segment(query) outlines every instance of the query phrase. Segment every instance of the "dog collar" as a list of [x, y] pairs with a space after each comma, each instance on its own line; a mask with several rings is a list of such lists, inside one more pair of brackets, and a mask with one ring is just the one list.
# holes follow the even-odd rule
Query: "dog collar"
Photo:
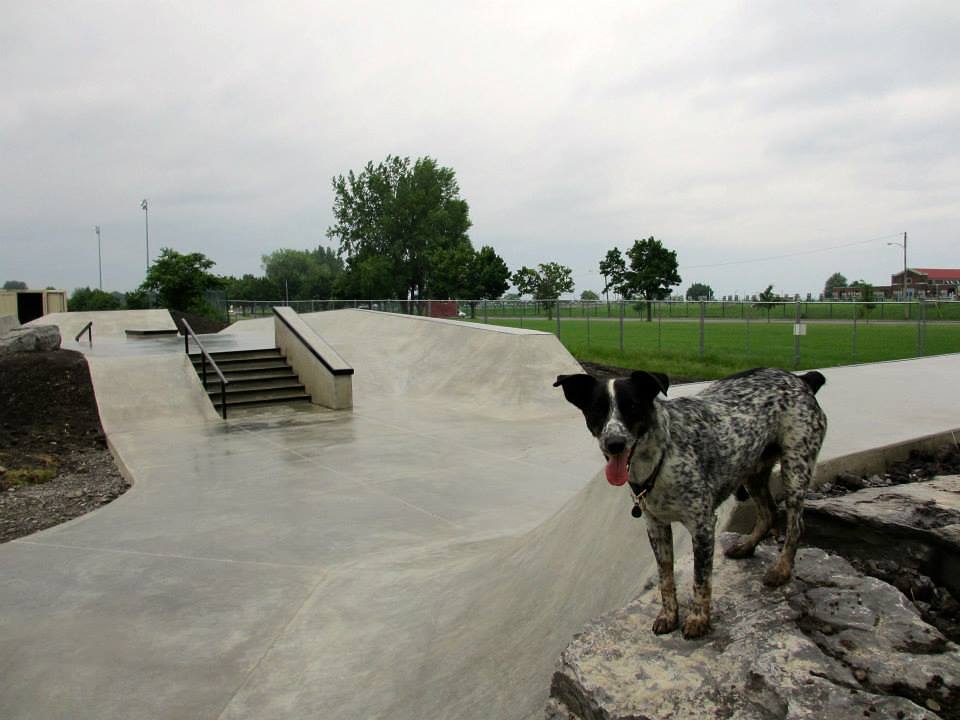
[[[653, 488], [664, 463], [666, 452], [661, 452], [661, 457], [651, 474], [639, 485], [632, 482], [628, 482], [628, 486], [633, 500], [633, 506], [631, 509], [631, 515], [635, 518], [640, 518], [642, 515], [642, 508], [641, 501]], [[628, 457], [627, 465], [628, 473], [636, 444], [636, 440]]]

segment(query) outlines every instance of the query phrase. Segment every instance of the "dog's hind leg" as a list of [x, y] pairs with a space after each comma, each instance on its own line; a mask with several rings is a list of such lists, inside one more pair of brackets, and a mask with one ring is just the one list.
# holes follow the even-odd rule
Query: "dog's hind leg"
[[809, 459], [800, 457], [796, 452], [784, 452], [781, 462], [781, 476], [784, 488], [784, 502], [786, 510], [786, 522], [784, 546], [775, 564], [768, 569], [763, 578], [764, 584], [772, 587], [782, 585], [790, 579], [794, 561], [803, 527], [802, 514], [803, 500], [808, 486], [812, 479], [813, 469], [816, 455]]
[[664, 634], [675, 630], [679, 624], [678, 606], [674, 576], [674, 561], [672, 529], [670, 523], [660, 523], [652, 519], [648, 514], [645, 519], [648, 536], [658, 566], [662, 607], [660, 612], [654, 622], [652, 629], [655, 634]]
[[725, 555], [730, 558], [739, 559], [753, 556], [756, 546], [767, 534], [774, 524], [776, 515], [776, 507], [769, 487], [772, 468], [772, 463], [746, 480], [745, 484], [755, 502], [756, 518], [754, 527], [750, 535], [725, 550]]
[[715, 546], [715, 529], [716, 517], [711, 515], [692, 527], [688, 527], [693, 542], [694, 570], [693, 601], [692, 607], [682, 626], [682, 634], [687, 639], [699, 638], [710, 632], [711, 627], [710, 622], [712, 587], [712, 569]]

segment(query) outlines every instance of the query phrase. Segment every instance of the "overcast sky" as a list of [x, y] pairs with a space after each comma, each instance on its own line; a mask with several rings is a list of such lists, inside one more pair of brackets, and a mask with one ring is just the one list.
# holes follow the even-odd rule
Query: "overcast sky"
[[97, 284], [96, 223], [102, 227], [104, 288], [127, 291], [142, 282], [146, 257], [142, 198], [150, 198], [150, 251], [165, 247], [208, 254], [223, 274], [261, 273], [260, 256], [281, 247], [310, 248], [326, 243], [325, 230], [331, 223], [331, 177], [390, 155], [429, 156], [454, 169], [471, 215], [473, 245], [492, 244], [512, 268], [554, 260], [573, 267], [577, 291], [602, 288], [596, 265], [608, 249], [652, 234], [678, 253], [683, 285], [706, 281], [719, 295], [760, 291], [771, 282], [779, 292], [817, 292], [832, 271], [883, 285], [902, 265], [902, 250], [885, 244], [908, 232], [910, 266], [960, 268], [960, 2], [529, 2], [163, 3], [0, 0], [0, 278], [68, 288]]

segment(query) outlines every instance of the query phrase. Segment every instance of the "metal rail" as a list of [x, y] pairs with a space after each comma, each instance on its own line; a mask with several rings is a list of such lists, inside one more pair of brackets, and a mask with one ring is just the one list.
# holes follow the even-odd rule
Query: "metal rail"
[[201, 366], [202, 370], [201, 374], [204, 393], [207, 389], [207, 371], [206, 367], [208, 361], [218, 376], [220, 381], [221, 399], [221, 414], [224, 420], [227, 416], [226, 387], [229, 383], [214, 360], [203, 345], [186, 319], [181, 318], [180, 321], [184, 330], [185, 352], [189, 357], [189, 344], [191, 336], [201, 352]]
[[89, 346], [92, 347], [92, 330], [93, 322], [91, 319], [84, 327], [75, 337], [75, 341], [78, 343], [85, 332], [88, 336]]

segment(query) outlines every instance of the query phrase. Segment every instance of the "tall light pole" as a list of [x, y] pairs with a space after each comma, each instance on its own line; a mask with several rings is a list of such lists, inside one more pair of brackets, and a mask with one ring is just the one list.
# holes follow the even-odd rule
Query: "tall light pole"
[[101, 291], [103, 290], [102, 277], [102, 264], [101, 241], [101, 228], [99, 225], [93, 226], [98, 239], [98, 259], [99, 281], [99, 287]]
[[146, 248], [146, 271], [149, 272], [150, 259], [149, 244], [149, 225], [148, 200], [143, 198], [140, 205], [141, 209], [145, 212], [145, 226]]
[[907, 304], [907, 232], [903, 232], [903, 244], [896, 242], [888, 242], [887, 245], [902, 247], [903, 251], [903, 272], [902, 283], [903, 287], [902, 296], [902, 300], [904, 304], [904, 309], [905, 319], [909, 319], [909, 307]]

